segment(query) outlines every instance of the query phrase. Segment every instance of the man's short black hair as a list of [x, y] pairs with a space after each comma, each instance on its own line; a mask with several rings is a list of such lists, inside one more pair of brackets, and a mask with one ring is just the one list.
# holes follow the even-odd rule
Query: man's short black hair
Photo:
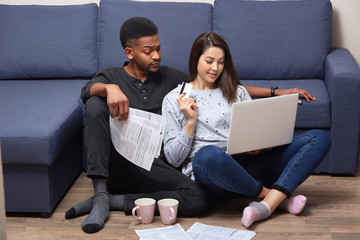
[[152, 36], [156, 35], [158, 32], [157, 26], [150, 20], [146, 18], [142, 17], [134, 17], [125, 21], [122, 26], [120, 30], [120, 40], [122, 45], [124, 49], [126, 48], [129, 40], [136, 40], [143, 37]]

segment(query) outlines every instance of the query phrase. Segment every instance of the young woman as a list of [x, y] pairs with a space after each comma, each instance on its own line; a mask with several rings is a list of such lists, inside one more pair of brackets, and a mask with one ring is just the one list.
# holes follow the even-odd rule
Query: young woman
[[278, 206], [283, 209], [293, 214], [300, 214], [306, 203], [306, 197], [301, 195], [291, 196], [292, 192], [309, 177], [327, 153], [330, 146], [330, 138], [326, 133], [320, 130], [312, 130], [304, 133], [294, 138], [292, 143], [288, 145], [231, 156], [227, 154], [217, 146], [224, 146], [228, 139], [231, 108], [233, 102], [250, 101], [251, 98], [245, 87], [241, 86], [234, 68], [230, 51], [225, 41], [218, 35], [214, 33], [203, 33], [195, 41], [191, 50], [189, 64], [190, 78], [193, 88], [188, 99], [184, 94], [179, 95], [180, 86], [173, 90], [163, 100], [162, 114], [167, 118], [164, 140], [164, 151], [167, 159], [173, 167], [181, 167], [183, 173], [207, 188], [213, 199], [218, 200], [223, 200], [236, 195], [242, 195], [262, 199], [262, 202], [252, 202], [243, 210], [242, 223], [247, 229], [254, 222], [267, 218]]

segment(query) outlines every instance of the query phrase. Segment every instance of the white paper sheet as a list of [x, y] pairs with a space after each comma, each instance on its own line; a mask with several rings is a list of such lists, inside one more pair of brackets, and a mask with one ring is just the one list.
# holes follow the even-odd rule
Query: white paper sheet
[[156, 228], [155, 228], [143, 230], [135, 230], [135, 231], [140, 238], [140, 240], [187, 240], [191, 240], [191, 238], [183, 229], [180, 225], [181, 224], [176, 224], [168, 227]]
[[249, 240], [256, 235], [256, 232], [251, 231], [234, 229], [208, 225], [203, 224], [196, 222], [186, 231], [192, 239], [197, 240]]
[[130, 107], [128, 119], [126, 122], [117, 120], [119, 118], [109, 118], [111, 138], [115, 148], [120, 154], [131, 162], [149, 171], [150, 171], [154, 158], [160, 155], [161, 147], [162, 145], [163, 133], [165, 126], [165, 117], [160, 115], [136, 109]]
[[135, 230], [141, 240], [198, 240], [249, 240], [253, 238], [256, 234], [256, 232], [222, 227], [214, 226], [203, 224], [196, 222], [185, 232], [179, 223], [172, 226], [160, 228], [154, 228], [143, 230]]

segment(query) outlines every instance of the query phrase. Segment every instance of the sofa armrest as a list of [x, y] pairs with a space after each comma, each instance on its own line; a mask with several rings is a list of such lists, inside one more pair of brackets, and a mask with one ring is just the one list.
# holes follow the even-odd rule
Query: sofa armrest
[[342, 169], [344, 174], [356, 174], [358, 164], [360, 119], [360, 70], [351, 54], [347, 49], [341, 48], [335, 48], [330, 51], [326, 58], [325, 65], [325, 81], [331, 102], [331, 126], [330, 133], [332, 141], [332, 148], [330, 149], [329, 170], [333, 169], [334, 172], [339, 173], [337, 169]]

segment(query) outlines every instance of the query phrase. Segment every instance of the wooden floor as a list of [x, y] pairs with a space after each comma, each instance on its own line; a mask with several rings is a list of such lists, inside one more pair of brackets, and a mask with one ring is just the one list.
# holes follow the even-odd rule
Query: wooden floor
[[[258, 232], [253, 239], [280, 240], [323, 239], [343, 240], [360, 240], [360, 175], [352, 177], [338, 177], [323, 175], [312, 175], [296, 192], [308, 196], [308, 203], [301, 215], [295, 216], [277, 210], [268, 220], [254, 224], [250, 230]], [[107, 240], [114, 239], [139, 239], [134, 229], [141, 229], [157, 227], [164, 227], [159, 221], [159, 217], [155, 217], [155, 222], [148, 225], [139, 225], [132, 216], [125, 216], [123, 212], [111, 212], [104, 228], [100, 232], [93, 234], [86, 234], [81, 229], [81, 223], [85, 216], [70, 220], [65, 220], [64, 215], [67, 209], [79, 202], [93, 195], [91, 181], [82, 173], [56, 209], [51, 218], [44, 219], [33, 216], [13, 215], [7, 216], [7, 232], [8, 240], [36, 240], [44, 240], [95, 239]], [[245, 198], [238, 198], [225, 203], [220, 206], [213, 206], [206, 215], [196, 218], [178, 218], [177, 222], [186, 230], [195, 222], [245, 230], [240, 223], [243, 209], [251, 199]]]

